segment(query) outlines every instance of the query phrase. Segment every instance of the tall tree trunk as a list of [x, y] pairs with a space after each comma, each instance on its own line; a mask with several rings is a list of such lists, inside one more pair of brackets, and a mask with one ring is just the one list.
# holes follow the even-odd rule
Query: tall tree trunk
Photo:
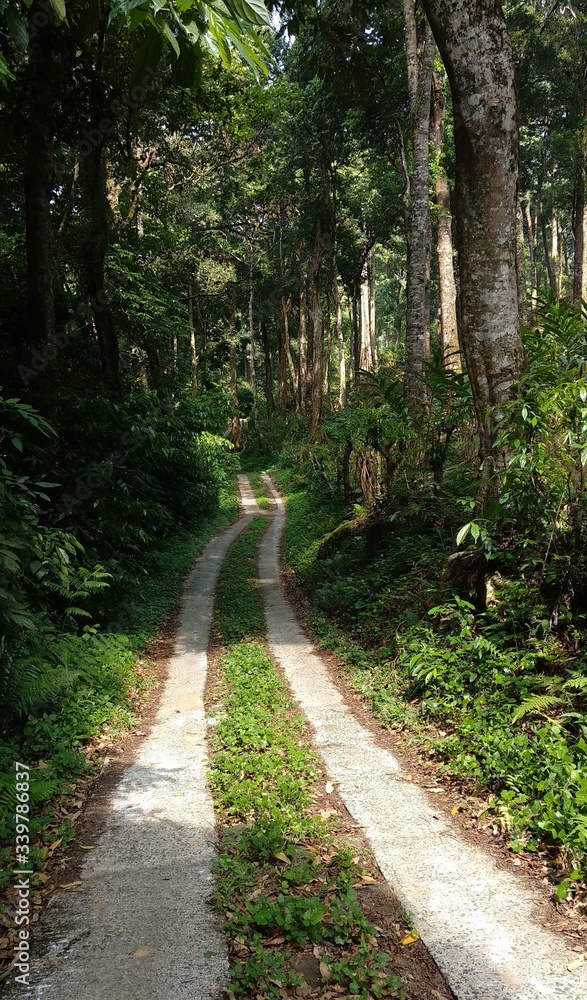
[[461, 370], [456, 304], [457, 297], [453, 254], [452, 221], [449, 186], [443, 158], [444, 150], [444, 123], [446, 106], [444, 88], [444, 81], [438, 73], [433, 75], [432, 127], [432, 143], [435, 155], [434, 188], [434, 196], [436, 209], [436, 246], [440, 319], [440, 338], [444, 366], [458, 372]]
[[522, 208], [518, 202], [516, 214], [516, 271], [518, 306], [518, 318], [521, 326], [525, 326], [527, 322], [526, 270], [525, 261], [525, 247]]
[[364, 371], [371, 371], [373, 366], [372, 361], [371, 341], [370, 318], [369, 283], [366, 267], [361, 279], [360, 288], [360, 338], [359, 361], [359, 368]]
[[410, 197], [407, 242], [407, 302], [404, 387], [409, 408], [416, 411], [425, 404], [423, 379], [424, 363], [429, 355], [430, 217], [429, 211], [428, 180], [431, 94], [434, 47], [431, 29], [424, 17], [418, 25], [415, 14], [414, 0], [403, 0], [410, 109], [411, 165]]
[[229, 373], [232, 414], [231, 419], [231, 438], [234, 449], [238, 451], [240, 447], [241, 431], [241, 423], [239, 413], [239, 404], [237, 388], [237, 295], [236, 284], [232, 289], [230, 304], [229, 325], [230, 373]]
[[343, 408], [346, 402], [346, 364], [344, 338], [340, 294], [336, 269], [333, 269], [332, 295], [335, 313], [335, 324], [338, 354], [338, 373], [339, 383], [338, 404], [339, 408]]
[[298, 379], [291, 351], [289, 320], [292, 305], [291, 296], [289, 293], [282, 296], [283, 335], [284, 339], [285, 352], [290, 379], [295, 408], [299, 411], [299, 402]]
[[288, 405], [287, 382], [287, 365], [286, 338], [288, 335], [288, 321], [285, 304], [285, 297], [282, 293], [281, 300], [281, 315], [277, 322], [278, 340], [278, 373], [279, 389], [280, 409], [284, 414], [287, 410]]
[[587, 176], [587, 130], [583, 129], [581, 134], [576, 181], [574, 213], [574, 251], [573, 274], [573, 301], [577, 303], [581, 300], [587, 301], [587, 200], [586, 196]]
[[352, 358], [353, 380], [356, 384], [361, 364], [361, 335], [360, 326], [361, 306], [360, 281], [356, 280], [350, 300], [351, 332], [352, 342]]
[[553, 263], [551, 249], [551, 241], [549, 237], [543, 205], [539, 206], [539, 219], [542, 238], [544, 258], [550, 289], [554, 298], [556, 299], [556, 271]]
[[[29, 13], [30, 42], [28, 48], [24, 184], [26, 243], [28, 324], [29, 335], [32, 341], [52, 342], [55, 338], [54, 271], [52, 225], [50, 202], [53, 174], [53, 108], [54, 92], [51, 82], [54, 76], [53, 38], [54, 30], [53, 16], [44, 14], [44, 4], [33, 0]], [[43, 20], [42, 26], [36, 27], [36, 16], [40, 13]]]
[[552, 266], [552, 270], [554, 282], [554, 294], [557, 301], [560, 299], [561, 289], [561, 276], [559, 254], [559, 245], [558, 220], [555, 206], [553, 206], [551, 216], [551, 234], [550, 253]]
[[266, 316], [262, 316], [261, 321], [261, 337], [263, 349], [264, 360], [265, 390], [267, 413], [268, 418], [272, 418], [275, 408], [275, 404], [273, 390], [273, 376], [271, 352], [269, 341], [268, 324]]
[[116, 395], [120, 394], [119, 349], [116, 329], [105, 291], [105, 266], [108, 249], [108, 203], [106, 185], [106, 172], [102, 144], [97, 144], [82, 158], [81, 173], [87, 217], [86, 234], [83, 250], [85, 292], [89, 305], [90, 324], [99, 344], [103, 378], [108, 389]]
[[193, 284], [190, 280], [188, 284], [188, 319], [189, 341], [190, 372], [191, 376], [191, 394], [192, 398], [196, 397], [198, 389], [198, 373], [199, 359], [196, 347], [196, 339], [194, 319], [194, 295]]
[[373, 245], [370, 251], [367, 262], [367, 269], [369, 300], [369, 323], [371, 354], [372, 368], [377, 371], [378, 366], [378, 351], [376, 329], [375, 285], [375, 249]]
[[298, 348], [298, 381], [299, 409], [302, 413], [306, 412], [306, 400], [308, 380], [308, 355], [307, 322], [308, 317], [307, 302], [307, 274], [303, 270], [300, 275], [299, 300]]
[[332, 315], [330, 297], [327, 294], [326, 307], [325, 335], [323, 357], [323, 383], [322, 390], [324, 399], [328, 399], [330, 390], [330, 376], [332, 345]]
[[526, 226], [526, 234], [529, 254], [530, 272], [530, 301], [531, 317], [533, 322], [537, 306], [537, 279], [536, 256], [536, 226], [531, 207], [530, 195], [528, 192], [522, 206], [524, 218]]
[[309, 405], [309, 428], [311, 436], [315, 433], [321, 417], [322, 409], [322, 394], [323, 388], [322, 381], [324, 321], [320, 298], [320, 272], [324, 249], [324, 238], [320, 221], [313, 242], [311, 255], [308, 270], [309, 366], [309, 397], [307, 401]]
[[[483, 478], [489, 479], [505, 458], [496, 451], [496, 438], [505, 403], [518, 393], [517, 385], [524, 368], [524, 352], [519, 330], [515, 255], [518, 166], [518, 138], [513, 57], [502, 7], [498, 0], [422, 0], [449, 76], [453, 100], [456, 162], [456, 208], [460, 282], [460, 331], [473, 393], [479, 431]], [[488, 484], [482, 495], [490, 495], [494, 488]]]
[[254, 300], [253, 277], [253, 271], [251, 266], [249, 278], [249, 330], [250, 352], [250, 364], [251, 386], [253, 401], [253, 421], [256, 425], [258, 421], [258, 407], [256, 378], [255, 359], [254, 317]]

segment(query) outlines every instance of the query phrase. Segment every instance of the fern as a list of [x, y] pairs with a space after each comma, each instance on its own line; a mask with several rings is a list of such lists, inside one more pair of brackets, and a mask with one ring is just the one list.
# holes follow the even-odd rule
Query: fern
[[562, 686], [564, 690], [568, 690], [587, 691], [587, 676], [583, 675], [579, 675], [567, 679]]
[[515, 722], [527, 715], [536, 713], [541, 714], [545, 714], [545, 710], [556, 705], [565, 704], [564, 699], [554, 695], [536, 695], [527, 699], [516, 708], [512, 717], [512, 721]]

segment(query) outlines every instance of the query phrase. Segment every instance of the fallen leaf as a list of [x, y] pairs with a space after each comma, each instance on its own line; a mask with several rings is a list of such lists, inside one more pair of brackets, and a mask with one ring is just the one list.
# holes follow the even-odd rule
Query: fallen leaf
[[150, 950], [145, 948], [136, 950], [132, 953], [132, 957], [139, 958], [143, 958], [148, 957], [152, 954]]
[[405, 946], [411, 945], [417, 941], [419, 937], [417, 931], [413, 930], [405, 935], [400, 941], [400, 945]]
[[60, 885], [60, 888], [64, 889], [68, 889], [76, 887], [82, 885], [82, 880], [77, 880], [79, 881], [76, 881]]
[[289, 865], [290, 861], [290, 860], [287, 855], [283, 852], [278, 852], [273, 855], [276, 860], [279, 860]]
[[325, 786], [325, 790], [327, 794], [331, 794], [334, 790], [334, 786], [329, 782], [327, 782]]
[[575, 960], [570, 962], [567, 966], [567, 970], [573, 972], [580, 968], [584, 963], [584, 957], [582, 956]]
[[331, 977], [331, 971], [330, 966], [326, 963], [321, 961], [319, 966], [321, 975], [324, 980], [328, 981]]
[[91, 850], [95, 849], [95, 845], [86, 845], [78, 844], [79, 848], [83, 850]]

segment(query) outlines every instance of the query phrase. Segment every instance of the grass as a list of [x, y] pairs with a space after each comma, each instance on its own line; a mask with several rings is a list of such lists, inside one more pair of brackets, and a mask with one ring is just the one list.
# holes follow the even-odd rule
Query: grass
[[[4, 872], [0, 879], [0, 887], [9, 885], [13, 839], [15, 799], [14, 768], [15, 760], [30, 765], [31, 835], [34, 842], [31, 858], [35, 872], [33, 883], [45, 882], [44, 869], [50, 843], [72, 841], [78, 808], [69, 804], [72, 798], [77, 798], [84, 783], [90, 778], [100, 757], [93, 750], [95, 737], [110, 738], [135, 725], [137, 708], [152, 682], [153, 667], [145, 653], [146, 646], [170, 611], [189, 568], [206, 541], [238, 515], [238, 502], [234, 492], [224, 492], [218, 511], [189, 531], [183, 530], [146, 555], [141, 578], [129, 583], [119, 610], [107, 605], [105, 631], [86, 630], [83, 634], [62, 635], [53, 645], [68, 683], [44, 700], [0, 740], [0, 858]], [[35, 665], [28, 664], [33, 682]]]
[[354, 887], [364, 874], [361, 862], [311, 806], [316, 782], [325, 780], [319, 763], [307, 741], [304, 722], [271, 660], [263, 635], [263, 619], [256, 579], [256, 554], [260, 537], [268, 525], [265, 519], [256, 519], [233, 546], [222, 569], [216, 601], [216, 623], [221, 685], [214, 697], [221, 698], [220, 716], [211, 741], [211, 783], [218, 815], [225, 828], [217, 863], [215, 904], [224, 917], [231, 950], [231, 971], [228, 997], [272, 998], [308, 994], [295, 964], [295, 956], [310, 954], [319, 965], [321, 982], [311, 991], [314, 997], [331, 990], [365, 999], [401, 995], [401, 980], [388, 968], [389, 954], [379, 947], [375, 930], [363, 914]]
[[[454, 548], [454, 532], [423, 516], [421, 508], [405, 517], [392, 539], [372, 556], [366, 556], [362, 534], [344, 536], [325, 546], [324, 541], [348, 514], [336, 499], [310, 488], [296, 470], [275, 468], [271, 472], [286, 497], [288, 512], [284, 554], [311, 602], [311, 626], [319, 643], [337, 654], [352, 684], [381, 721], [400, 730], [407, 740], [418, 743], [458, 785], [460, 803], [463, 789], [484, 799], [483, 815], [472, 813], [474, 820], [503, 835], [512, 851], [543, 852], [558, 898], [578, 898], [587, 888], [587, 739], [584, 664], [568, 661], [564, 647], [552, 637], [544, 639], [532, 621], [541, 614], [527, 581], [503, 581], [501, 594], [483, 613], [442, 584], [441, 563]], [[556, 698], [545, 697], [562, 669], [569, 679]], [[519, 706], [528, 705], [528, 712], [521, 715]]]

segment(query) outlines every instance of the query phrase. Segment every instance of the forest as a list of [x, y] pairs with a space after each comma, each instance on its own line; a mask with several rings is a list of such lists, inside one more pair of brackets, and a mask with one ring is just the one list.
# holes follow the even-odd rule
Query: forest
[[[152, 644], [175, 605], [180, 588], [204, 543], [239, 517], [235, 471], [247, 472], [261, 512], [273, 504], [263, 474], [269, 473], [288, 506], [283, 555], [288, 587], [317, 646], [336, 657], [341, 673], [370, 715], [438, 772], [454, 794], [459, 820], [499, 842], [508, 856], [534, 865], [564, 919], [584, 925], [587, 880], [587, 6], [572, 0], [261, 0], [0, 0], [0, 845], [2, 891], [11, 885], [15, 759], [31, 767], [31, 863], [42, 874], [58, 844], [75, 840], [75, 801], [100, 767], [100, 742], [132, 729], [153, 682]], [[394, 984], [368, 986], [341, 978], [350, 997], [396, 996]], [[229, 996], [286, 996], [287, 992], [256, 992], [244, 972]], [[0, 926], [10, 925], [10, 895]]]

